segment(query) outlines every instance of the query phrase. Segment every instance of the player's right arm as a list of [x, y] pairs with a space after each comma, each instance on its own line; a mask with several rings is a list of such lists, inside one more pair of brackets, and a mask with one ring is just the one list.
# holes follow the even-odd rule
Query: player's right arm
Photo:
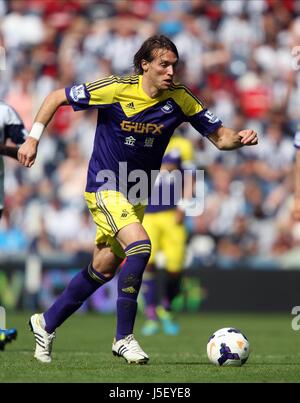
[[60, 106], [68, 104], [68, 102], [66, 94], [65, 89], [60, 89], [55, 91], [54, 91], [47, 96], [41, 106], [34, 120], [34, 123], [30, 132], [26, 140], [21, 146], [18, 151], [18, 159], [20, 163], [26, 167], [31, 167], [34, 163], [36, 158], [39, 141], [42, 134], [46, 127], [49, 123], [53, 117], [55, 113]]
[[114, 76], [110, 76], [93, 82], [77, 85], [63, 89], [60, 89], [51, 93], [45, 99], [35, 119], [31, 130], [25, 142], [20, 148], [18, 154], [19, 161], [26, 167], [30, 167], [34, 164], [37, 152], [38, 145], [41, 135], [59, 107], [63, 105], [70, 104], [75, 112], [76, 111], [97, 108], [105, 108], [113, 102], [116, 94], [116, 87], [119, 80]]

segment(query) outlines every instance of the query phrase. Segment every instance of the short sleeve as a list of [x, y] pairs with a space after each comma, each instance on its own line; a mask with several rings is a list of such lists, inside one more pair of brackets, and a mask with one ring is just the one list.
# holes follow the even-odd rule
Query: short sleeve
[[174, 98], [177, 103], [180, 107], [184, 116], [184, 120], [191, 123], [194, 128], [203, 135], [207, 136], [217, 130], [222, 124], [221, 120], [218, 118], [204, 106], [204, 105], [188, 88], [183, 85], [175, 85], [173, 89], [172, 88]]

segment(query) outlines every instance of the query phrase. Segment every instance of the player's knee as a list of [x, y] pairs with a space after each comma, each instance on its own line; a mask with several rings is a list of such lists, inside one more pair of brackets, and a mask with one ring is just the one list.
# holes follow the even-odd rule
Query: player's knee
[[92, 263], [93, 270], [94, 270], [96, 274], [98, 273], [108, 281], [112, 279], [114, 276], [118, 268], [122, 261], [122, 259], [116, 256], [114, 256], [110, 253], [106, 253], [106, 251], [101, 251], [101, 253], [99, 253], [95, 256], [94, 257]]

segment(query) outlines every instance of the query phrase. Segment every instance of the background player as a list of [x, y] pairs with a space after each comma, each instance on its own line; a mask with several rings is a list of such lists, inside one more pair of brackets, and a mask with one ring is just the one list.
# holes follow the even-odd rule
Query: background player
[[[27, 135], [27, 132], [21, 119], [15, 110], [10, 106], [4, 102], [0, 100], [0, 217], [2, 216], [4, 205], [4, 163], [3, 156], [8, 156], [17, 159], [18, 150], [20, 145], [23, 144]], [[8, 140], [12, 143], [10, 145], [6, 144]]]
[[[143, 224], [150, 238], [152, 246], [152, 252], [143, 277], [143, 291], [146, 321], [142, 329], [142, 335], [152, 335], [160, 331], [160, 320], [165, 334], [174, 335], [179, 332], [179, 324], [175, 322], [171, 314], [172, 301], [179, 294], [185, 254], [185, 248], [187, 235], [184, 224], [184, 212], [183, 203], [178, 203], [175, 197], [175, 186], [179, 185], [183, 190], [184, 199], [188, 200], [192, 195], [193, 182], [192, 177], [192, 172], [195, 168], [193, 161], [194, 160], [193, 149], [191, 142], [179, 134], [173, 134], [162, 161], [161, 172], [156, 181], [153, 193], [160, 195], [170, 192], [170, 203], [163, 203], [160, 196], [157, 204], [153, 204], [149, 201], [144, 219]], [[156, 260], [158, 252], [163, 253], [164, 261], [164, 273], [162, 286], [158, 287]], [[177, 176], [175, 172], [182, 172], [189, 169], [189, 175], [185, 176], [185, 183], [178, 184], [178, 179], [181, 183], [181, 178]], [[158, 302], [158, 288], [162, 292], [162, 299]]]
[[123, 78], [114, 76], [52, 92], [44, 101], [36, 117], [30, 134], [18, 153], [19, 160], [24, 166], [31, 167], [35, 161], [40, 138], [45, 128], [52, 118], [59, 106], [69, 104], [76, 110], [95, 108], [99, 109], [93, 152], [89, 165], [85, 198], [91, 213], [97, 226], [96, 243], [92, 261], [88, 267], [74, 277], [62, 294], [44, 314], [36, 314], [31, 317], [30, 323], [36, 339], [35, 358], [43, 362], [51, 362], [52, 343], [55, 336], [55, 329], [74, 313], [93, 292], [113, 277], [118, 266], [125, 256], [127, 258], [118, 278], [117, 327], [112, 347], [113, 354], [125, 358], [126, 362], [145, 363], [150, 359], [134, 338], [133, 331], [137, 308], [137, 300], [143, 273], [151, 253], [151, 244], [147, 233], [141, 224], [145, 207], [141, 201], [136, 200], [134, 189], [136, 183], [129, 180], [130, 174], [143, 173], [142, 190], [147, 200], [151, 192], [151, 173], [159, 170], [164, 153], [175, 128], [185, 121], [189, 122], [220, 149], [229, 150], [244, 146], [257, 144], [257, 134], [252, 130], [244, 130], [239, 132], [223, 127], [221, 121], [204, 108], [203, 104], [184, 86], [173, 82], [175, 69], [178, 61], [178, 53], [174, 44], [164, 36], [155, 36], [147, 39], [133, 58], [137, 75]]
[[[15, 110], [11, 106], [0, 100], [0, 219], [2, 215], [4, 207], [4, 163], [3, 156], [8, 156], [17, 160], [18, 146], [24, 143], [27, 132], [21, 119]], [[8, 329], [0, 328], [0, 350], [4, 350], [5, 344], [17, 338], [17, 330], [13, 328]], [[5, 144], [10, 140], [11, 145]]]

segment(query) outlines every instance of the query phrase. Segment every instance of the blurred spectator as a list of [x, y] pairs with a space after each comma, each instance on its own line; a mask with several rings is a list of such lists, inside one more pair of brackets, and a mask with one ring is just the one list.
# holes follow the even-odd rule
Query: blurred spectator
[[20, 69], [13, 78], [13, 84], [10, 88], [6, 98], [7, 103], [13, 105], [16, 110], [23, 119], [26, 129], [31, 129], [32, 121], [34, 113], [34, 84], [35, 74], [33, 70], [30, 66], [20, 66]]
[[[128, 0], [124, 1], [96, 0], [13, 0], [0, 2], [0, 41], [6, 52], [6, 70], [1, 72], [0, 94], [18, 111], [28, 129], [32, 124], [32, 118], [42, 98], [54, 89], [84, 82], [91, 77], [96, 80], [111, 74], [130, 74], [132, 56], [145, 38], [157, 31], [170, 36], [177, 44], [181, 58], [178, 68], [178, 78], [188, 84], [204, 103], [222, 119], [224, 124], [235, 128], [252, 127], [260, 133], [260, 142], [258, 146], [227, 153], [219, 152], [204, 138], [198, 136], [191, 127], [181, 129], [194, 145], [197, 168], [205, 170], [205, 211], [202, 216], [186, 218], [186, 225], [190, 235], [187, 264], [191, 266], [218, 264], [222, 267], [299, 267], [299, 227], [291, 217], [292, 170], [294, 155], [291, 135], [300, 122], [300, 69], [292, 55], [292, 49], [300, 44], [300, 8], [297, 0], [262, 0]], [[73, 114], [69, 106], [60, 109], [41, 142], [37, 164], [30, 170], [25, 170], [13, 161], [5, 161], [6, 168], [5, 189], [10, 214], [1, 222], [0, 237], [0, 251], [23, 251], [34, 239], [41, 254], [55, 254], [58, 247], [69, 256], [88, 251], [93, 238], [94, 225], [83, 207], [82, 191], [85, 183], [86, 162], [92, 150], [95, 114], [88, 112]]]
[[9, 11], [2, 19], [1, 28], [4, 38], [5, 46], [8, 52], [17, 49], [21, 49], [41, 43], [44, 37], [44, 26], [40, 16], [37, 15], [32, 12], [27, 12], [28, 8], [25, 0], [11, 0], [9, 3]]
[[108, 42], [104, 53], [104, 57], [107, 61], [108, 65], [108, 70], [111, 74], [122, 75], [126, 75], [132, 68], [132, 55], [134, 55], [142, 43], [146, 38], [138, 31], [138, 27], [135, 20], [129, 16], [125, 15], [116, 17], [112, 24], [110, 36], [108, 38]]

